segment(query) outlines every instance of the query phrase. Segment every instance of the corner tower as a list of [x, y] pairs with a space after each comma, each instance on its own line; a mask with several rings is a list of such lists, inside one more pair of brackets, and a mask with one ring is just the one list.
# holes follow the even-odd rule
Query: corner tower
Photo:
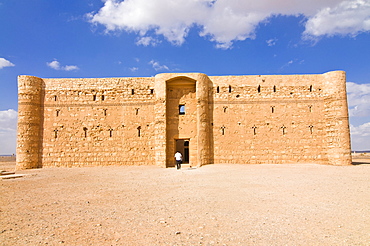
[[43, 81], [41, 78], [30, 76], [18, 76], [18, 127], [17, 132], [16, 169], [26, 169], [42, 167], [41, 155], [42, 149], [42, 130], [43, 114], [42, 110], [43, 98]]
[[326, 132], [327, 150], [328, 162], [332, 165], [351, 165], [352, 161], [351, 156], [350, 133], [349, 124], [348, 109], [346, 91], [346, 73], [343, 71], [334, 71], [323, 74], [323, 80], [322, 82], [326, 92], [327, 92], [327, 96], [325, 100], [325, 108]]

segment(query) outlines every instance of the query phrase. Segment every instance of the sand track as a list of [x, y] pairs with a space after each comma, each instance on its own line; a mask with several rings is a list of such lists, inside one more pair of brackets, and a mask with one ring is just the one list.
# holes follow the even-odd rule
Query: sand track
[[[76, 168], [48, 168], [20, 171], [16, 172], [28, 175], [19, 179], [0, 181], [0, 245], [196, 245], [370, 245], [370, 165], [338, 166], [327, 166], [310, 164], [298, 165], [208, 165], [198, 169], [176, 171], [172, 168], [166, 169], [142, 166], [137, 167], [127, 166]], [[11, 168], [15, 163], [0, 163], [0, 169]]]

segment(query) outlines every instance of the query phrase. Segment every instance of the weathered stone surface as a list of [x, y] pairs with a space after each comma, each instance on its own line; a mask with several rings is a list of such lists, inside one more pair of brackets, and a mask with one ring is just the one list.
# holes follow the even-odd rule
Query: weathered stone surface
[[[347, 165], [351, 163], [347, 104], [345, 86], [345, 73], [340, 71], [314, 75], [267, 75], [245, 76], [209, 76], [198, 73], [189, 73], [159, 74], [155, 77], [143, 78], [42, 79], [30, 76], [18, 76], [19, 96], [18, 138], [17, 149], [17, 169], [23, 169], [50, 166], [146, 165], [174, 166], [173, 155], [176, 150], [188, 151], [189, 162], [191, 166], [199, 166], [210, 163], [316, 163], [338, 165]], [[179, 106], [185, 107], [185, 114], [179, 114]]]

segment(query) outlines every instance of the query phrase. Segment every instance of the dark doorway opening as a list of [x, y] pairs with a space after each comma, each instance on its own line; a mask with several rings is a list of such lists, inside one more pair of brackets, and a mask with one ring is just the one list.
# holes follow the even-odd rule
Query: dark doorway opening
[[176, 142], [176, 151], [179, 151], [183, 156], [183, 163], [188, 164], [189, 162], [189, 155], [190, 157], [189, 148], [190, 140], [188, 139], [177, 139]]

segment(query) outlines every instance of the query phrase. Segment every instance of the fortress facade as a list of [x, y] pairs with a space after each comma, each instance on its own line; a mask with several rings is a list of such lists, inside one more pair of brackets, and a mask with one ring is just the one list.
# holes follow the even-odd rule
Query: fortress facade
[[162, 167], [174, 166], [174, 153], [178, 150], [183, 154], [185, 163], [196, 166], [214, 163], [256, 164], [261, 163], [313, 163], [337, 165], [351, 165], [351, 160], [345, 71], [335, 71], [323, 74], [307, 75], [208, 76], [200, 73], [177, 73], [159, 74], [154, 77], [135, 78], [45, 79], [29, 76], [18, 76], [19, 96], [17, 154], [17, 168], [21, 169], [57, 166], [69, 167], [76, 166], [118, 165], [156, 165]]

